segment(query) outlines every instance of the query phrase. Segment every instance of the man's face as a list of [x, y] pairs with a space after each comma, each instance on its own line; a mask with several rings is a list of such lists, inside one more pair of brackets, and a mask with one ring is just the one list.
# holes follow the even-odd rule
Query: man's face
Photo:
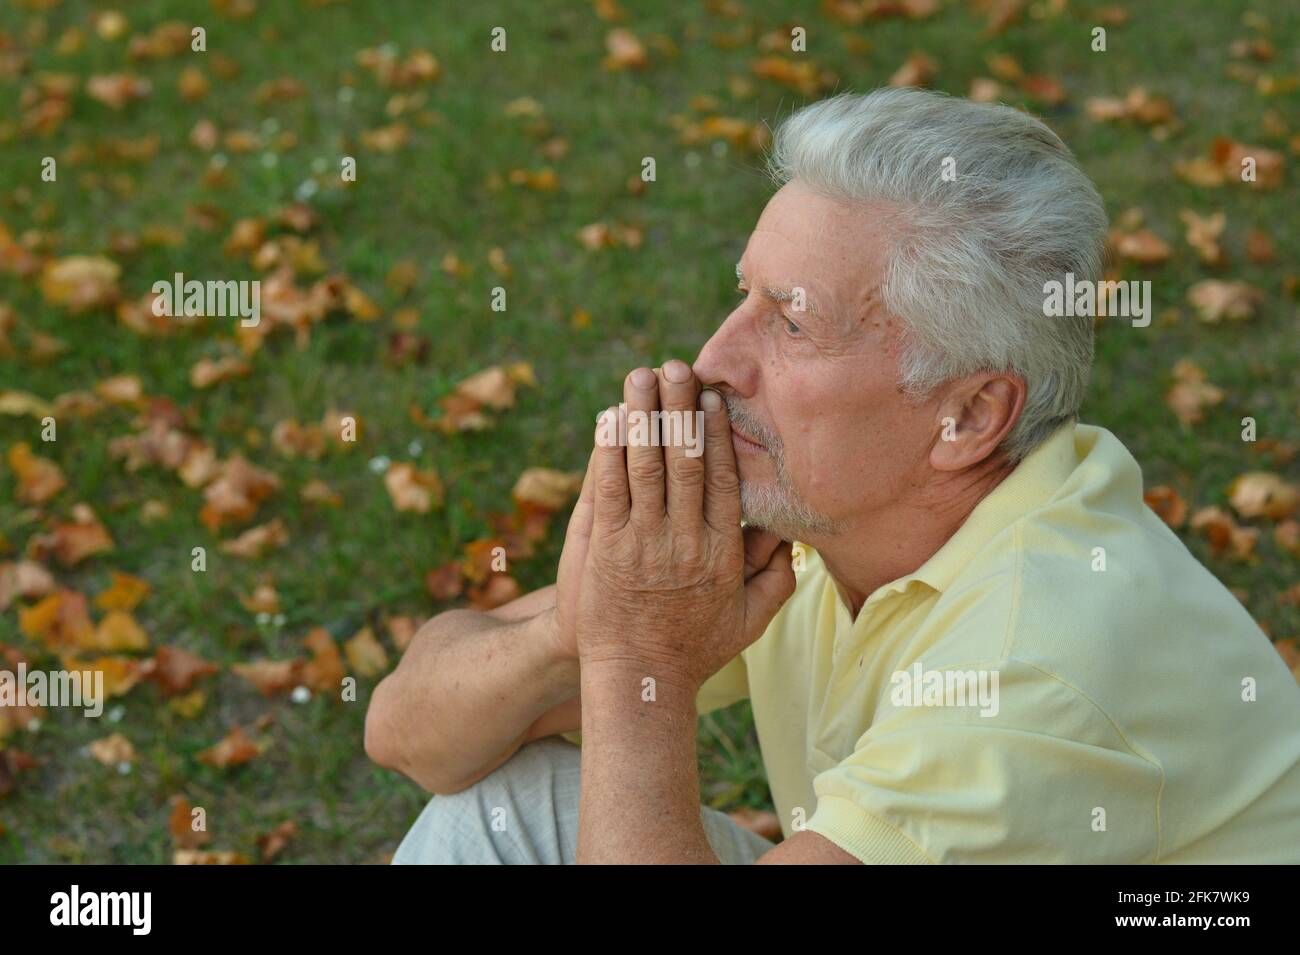
[[[693, 367], [699, 379], [720, 391], [729, 408], [746, 519], [787, 539], [818, 540], [869, 523], [873, 512], [890, 505], [924, 476], [934, 432], [933, 405], [909, 401], [897, 384], [901, 322], [883, 309], [879, 290], [886, 262], [888, 220], [865, 207], [854, 207], [819, 196], [796, 181], [785, 185], [768, 203], [739, 262], [739, 304], [705, 345]], [[799, 311], [799, 288], [807, 304]]]

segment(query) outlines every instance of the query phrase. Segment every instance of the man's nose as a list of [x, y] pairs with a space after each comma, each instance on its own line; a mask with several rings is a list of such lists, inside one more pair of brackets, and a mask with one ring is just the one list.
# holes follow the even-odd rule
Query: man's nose
[[753, 346], [753, 335], [744, 333], [749, 323], [742, 305], [729, 316], [704, 345], [693, 365], [693, 371], [703, 385], [724, 386], [744, 397], [752, 396], [756, 380], [755, 370], [757, 366], [748, 353]]

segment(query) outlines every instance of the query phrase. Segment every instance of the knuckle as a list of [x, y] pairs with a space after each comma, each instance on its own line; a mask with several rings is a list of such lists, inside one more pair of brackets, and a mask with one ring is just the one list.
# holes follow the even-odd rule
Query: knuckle
[[691, 482], [698, 481], [704, 473], [704, 464], [701, 458], [679, 455], [671, 461], [671, 476], [674, 480], [682, 482]]
[[717, 492], [730, 495], [739, 492], [739, 479], [733, 468], [719, 468], [713, 470], [709, 475], [708, 481], [710, 488]]
[[623, 483], [617, 475], [607, 474], [599, 476], [596, 482], [598, 493], [603, 497], [610, 499], [617, 499], [621, 495], [625, 494], [625, 488]]
[[652, 483], [662, 479], [664, 472], [664, 466], [660, 455], [648, 455], [646, 456], [638, 456], [629, 462], [628, 469], [629, 478], [638, 483]]

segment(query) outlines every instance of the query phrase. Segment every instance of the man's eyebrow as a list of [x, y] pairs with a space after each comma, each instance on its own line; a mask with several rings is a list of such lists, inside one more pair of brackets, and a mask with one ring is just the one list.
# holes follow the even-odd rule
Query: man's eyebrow
[[[766, 296], [775, 301], [782, 302], [792, 302], [795, 298], [795, 294], [792, 290], [780, 289], [764, 285], [760, 290]], [[815, 305], [808, 297], [805, 289], [804, 303], [808, 312], [818, 318], [822, 317]], [[746, 281], [739, 261], [736, 265], [736, 278], [741, 282]]]

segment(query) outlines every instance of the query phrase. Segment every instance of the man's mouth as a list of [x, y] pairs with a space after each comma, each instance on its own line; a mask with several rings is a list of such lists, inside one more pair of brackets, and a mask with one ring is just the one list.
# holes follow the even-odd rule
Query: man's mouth
[[750, 454], [766, 453], [766, 447], [760, 443], [747, 436], [732, 424], [731, 426], [733, 437], [733, 445], [737, 453]]

